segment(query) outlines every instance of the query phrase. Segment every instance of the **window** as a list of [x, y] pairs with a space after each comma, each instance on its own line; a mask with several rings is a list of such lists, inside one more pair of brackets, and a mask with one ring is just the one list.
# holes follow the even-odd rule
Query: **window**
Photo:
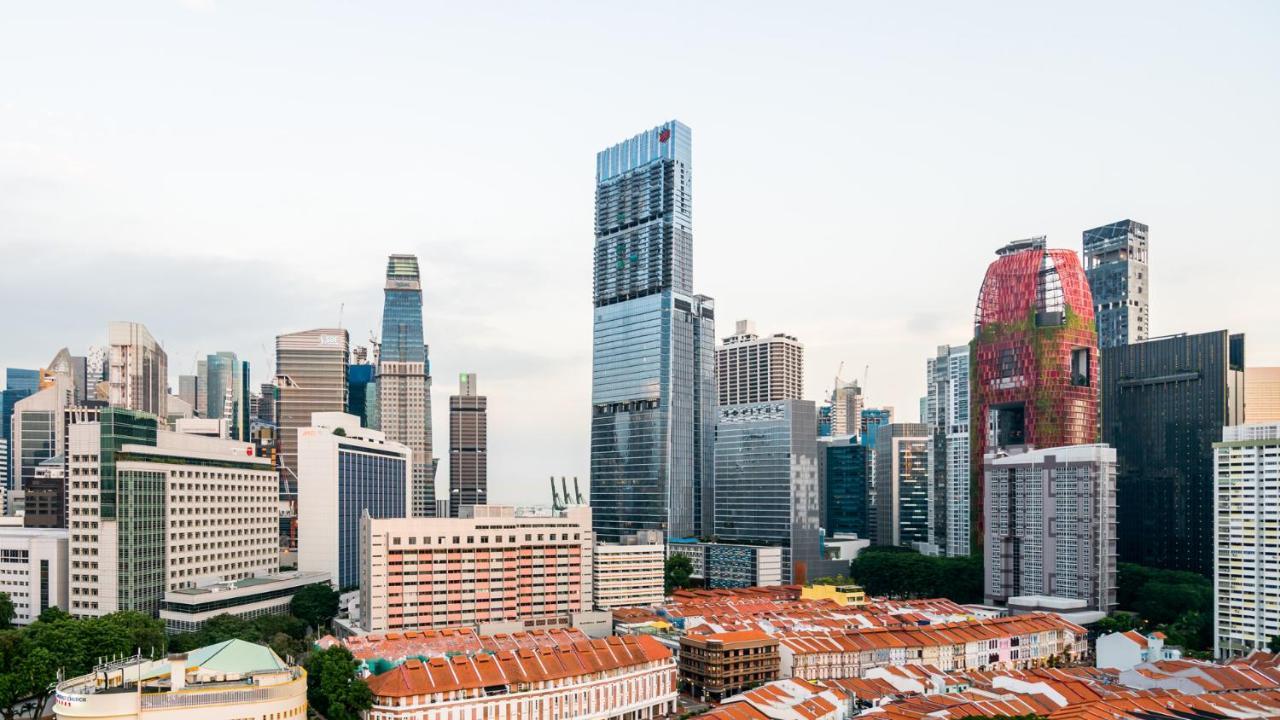
[[1090, 350], [1087, 348], [1074, 348], [1071, 354], [1071, 382], [1072, 386], [1087, 387], [1091, 385], [1091, 361]]

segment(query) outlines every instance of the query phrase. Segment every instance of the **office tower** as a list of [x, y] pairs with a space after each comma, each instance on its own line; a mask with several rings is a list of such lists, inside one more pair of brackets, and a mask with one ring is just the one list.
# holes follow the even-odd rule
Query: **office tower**
[[389, 440], [407, 445], [413, 452], [413, 473], [414, 493], [411, 513], [415, 516], [432, 516], [435, 508], [434, 475], [435, 469], [432, 451], [431, 424], [431, 382], [429, 358], [423, 340], [422, 290], [417, 258], [412, 255], [391, 255], [388, 260], [382, 321], [382, 335], [376, 382], [379, 401], [380, 427]]
[[[243, 441], [248, 441], [250, 420], [249, 399], [249, 367], [247, 361], [240, 361], [235, 353], [223, 351], [208, 355], [204, 363], [207, 411], [203, 417], [228, 420], [231, 438]], [[197, 391], [200, 386], [197, 378]]]
[[624, 539], [621, 543], [596, 543], [593, 556], [593, 595], [594, 607], [599, 610], [611, 610], [623, 607], [652, 607], [664, 602], [665, 545], [661, 531], [641, 531]]
[[1250, 423], [1280, 421], [1280, 367], [1250, 367], [1245, 369], [1245, 417]]
[[722, 406], [791, 399], [803, 399], [803, 346], [795, 337], [780, 333], [763, 338], [756, 334], [754, 322], [740, 319], [736, 325], [735, 335], [724, 338], [722, 345], [716, 349], [718, 404]]
[[201, 380], [198, 375], [180, 375], [178, 379], [178, 397], [191, 406], [194, 416], [204, 416], [200, 413], [198, 401], [199, 388]]
[[689, 558], [693, 569], [691, 578], [702, 581], [703, 587], [715, 589], [778, 586], [790, 583], [790, 577], [783, 574], [783, 560], [784, 548], [764, 545], [752, 545], [706, 542], [700, 541], [695, 538], [680, 538], [667, 541], [667, 555], [681, 554]]
[[108, 326], [109, 354], [108, 401], [111, 406], [142, 411], [161, 417], [165, 415], [168, 391], [167, 380], [167, 354], [141, 323], [112, 321]]
[[478, 395], [477, 376], [473, 373], [464, 373], [460, 375], [459, 394], [451, 397], [449, 401], [450, 415], [450, 473], [449, 517], [458, 517], [460, 507], [468, 505], [487, 505], [487, 397]]
[[[9, 441], [11, 475], [8, 482], [11, 490], [25, 490], [36, 480], [37, 470], [42, 463], [63, 453], [65, 442], [64, 410], [74, 403], [74, 385], [68, 361], [69, 354], [64, 347], [55, 356], [47, 368], [41, 371], [40, 389], [14, 403], [10, 416]], [[31, 385], [21, 384], [24, 390]]]
[[198, 417], [207, 417], [209, 413], [208, 396], [208, 369], [207, 360], [202, 359], [197, 361], [196, 377], [197, 379], [195, 412]]
[[340, 589], [353, 588], [358, 584], [361, 561], [359, 531], [361, 514], [365, 512], [374, 517], [406, 517], [410, 506], [412, 454], [408, 447], [390, 440], [381, 432], [362, 428], [357, 417], [343, 413], [322, 412], [314, 414], [310, 426], [298, 430], [298, 568], [303, 571], [328, 573]]
[[930, 504], [933, 542], [941, 552], [949, 556], [966, 556], [970, 554], [969, 383], [969, 345], [945, 346], [938, 346], [936, 356], [928, 360], [926, 373], [928, 386], [923, 422], [929, 426], [932, 437], [929, 460], [933, 500]]
[[1131, 220], [1121, 221], [1083, 231], [1083, 245], [1085, 272], [1091, 292], [1098, 336], [1098, 347], [1104, 349], [1147, 340], [1149, 329], [1149, 301], [1148, 226]]
[[366, 363], [357, 363], [348, 366], [347, 376], [348, 390], [347, 413], [359, 417], [364, 428], [379, 429], [380, 425], [378, 410], [378, 400], [376, 378], [377, 366]]
[[16, 403], [39, 390], [39, 371], [26, 369], [8, 368], [6, 372], [6, 387], [0, 394], [0, 441], [4, 442], [8, 451], [9, 459], [0, 464], [0, 485], [11, 490], [17, 488], [16, 480], [17, 474], [12, 465], [12, 457], [18, 456], [17, 449], [12, 442], [12, 416]]
[[832, 394], [831, 433], [834, 436], [852, 435], [861, 433], [860, 425], [864, 404], [863, 392], [856, 380], [844, 381], [837, 376]]
[[878, 427], [894, 423], [894, 410], [891, 406], [863, 408], [859, 414], [859, 425], [857, 433], [860, 442], [874, 450]]
[[1255, 650], [1267, 651], [1269, 640], [1280, 634], [1280, 608], [1275, 601], [1276, 587], [1280, 585], [1280, 549], [1275, 540], [1276, 533], [1275, 498], [1280, 495], [1280, 423], [1268, 422], [1229, 426], [1223, 429], [1222, 441], [1214, 443], [1214, 481], [1213, 502], [1214, 524], [1214, 656], [1221, 659], [1246, 655]]
[[1220, 439], [1222, 427], [1244, 422], [1245, 336], [1223, 330], [1193, 335], [1177, 335], [1108, 349], [1102, 359], [1102, 440], [1116, 449], [1118, 465], [1119, 556], [1123, 562], [1210, 575], [1213, 570], [1213, 443]]
[[260, 395], [258, 403], [258, 408], [257, 419], [260, 423], [272, 425], [277, 425], [277, 401], [278, 389], [274, 383], [264, 383], [260, 385]]
[[854, 534], [861, 538], [869, 538], [868, 519], [869, 448], [857, 442], [857, 436], [847, 435], [839, 438], [819, 438], [818, 445], [822, 479], [823, 515], [822, 525], [828, 537], [837, 533]]
[[977, 552], [984, 536], [982, 498], [983, 457], [1001, 447], [1012, 453], [1020, 449], [1092, 444], [1098, 441], [1097, 331], [1094, 324], [1092, 297], [1078, 257], [1072, 250], [1046, 250], [1044, 237], [1014, 241], [997, 251], [997, 258], [987, 269], [975, 309], [975, 337], [971, 343], [970, 434], [971, 509], [970, 514], [971, 551]]
[[834, 407], [828, 400], [819, 405], [817, 409], [817, 435], [819, 438], [828, 437], [832, 437], [832, 423]]
[[591, 464], [591, 496], [596, 534], [602, 541], [613, 541], [640, 530], [663, 530], [669, 538], [705, 534], [712, 525], [713, 443], [715, 421], [714, 308], [711, 298], [692, 294], [691, 169], [691, 134], [689, 128], [674, 120], [597, 154], [595, 233]]
[[573, 616], [592, 611], [592, 554], [591, 507], [575, 506], [549, 516], [525, 517], [506, 506], [466, 506], [459, 518], [362, 518], [360, 533], [360, 627], [370, 633], [465, 625], [484, 627], [491, 623], [518, 623], [526, 627], [565, 627], [575, 624]]
[[96, 345], [90, 345], [86, 354], [86, 373], [89, 384], [93, 391], [91, 395], [93, 399], [106, 400], [98, 391], [97, 385], [106, 382], [108, 373], [108, 348]]
[[90, 388], [87, 367], [87, 358], [83, 356], [69, 356], [70, 372], [72, 377], [74, 390], [74, 405], [83, 406], [90, 399], [94, 399], [94, 391]]
[[12, 603], [14, 614], [11, 621], [14, 625], [27, 625], [35, 621], [45, 609], [52, 607], [68, 610], [68, 535], [66, 529], [37, 529], [20, 527], [0, 526], [0, 593], [6, 594]]
[[1089, 609], [1109, 612], [1116, 607], [1117, 578], [1116, 537], [1116, 452], [1108, 446], [1095, 444], [1030, 450], [1016, 455], [988, 454], [985, 459], [983, 504], [987, 511], [984, 544], [984, 594], [987, 604], [1005, 604], [1012, 597], [1031, 595], [1085, 600]]
[[287, 497], [295, 497], [297, 490], [298, 429], [311, 426], [313, 413], [344, 413], [347, 404], [346, 381], [349, 337], [345, 329], [317, 329], [276, 336], [277, 429], [278, 465], [281, 475], [281, 493]]
[[917, 423], [893, 423], [877, 427], [876, 433], [871, 512], [875, 518], [874, 544], [912, 547], [915, 543], [929, 543], [929, 511], [930, 479], [928, 461], [931, 439], [928, 426]]
[[783, 577], [798, 583], [828, 574], [820, 555], [820, 508], [814, 402], [801, 400], [785, 400], [772, 402], [718, 407], [715, 441], [714, 535], [722, 542], [775, 545], [783, 548]]
[[232, 581], [278, 571], [278, 482], [269, 460], [254, 456], [252, 444], [161, 430], [153, 415], [119, 408], [105, 408], [97, 421], [71, 424], [69, 432], [71, 614], [78, 616], [98, 616], [125, 609], [157, 615], [167, 592], [194, 587], [198, 581], [214, 579]]

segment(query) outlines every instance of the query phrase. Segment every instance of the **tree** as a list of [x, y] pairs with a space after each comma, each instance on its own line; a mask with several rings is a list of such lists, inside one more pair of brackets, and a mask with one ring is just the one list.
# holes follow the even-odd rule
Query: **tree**
[[299, 589], [293, 596], [290, 607], [291, 614], [302, 621], [308, 626], [318, 629], [324, 628], [337, 615], [339, 604], [339, 594], [326, 584], [314, 584]]
[[1280, 653], [1280, 635], [1270, 637], [1268, 644], [1268, 651], [1272, 653]]
[[669, 595], [678, 589], [690, 587], [693, 569], [692, 562], [688, 556], [677, 553], [666, 558], [664, 565], [664, 593]]
[[0, 629], [7, 629], [11, 627], [12, 621], [15, 614], [15, 609], [10, 596], [6, 593], [0, 591]]
[[885, 546], [863, 549], [850, 565], [850, 575], [869, 595], [905, 598], [945, 597], [960, 603], [982, 602], [982, 558], [978, 556], [962, 557], [930, 557], [906, 548]]
[[7, 720], [14, 720], [23, 701], [34, 698], [35, 711], [32, 717], [37, 717], [48, 698], [50, 684], [56, 680], [58, 660], [54, 654], [43, 648], [34, 645], [27, 637], [25, 632], [17, 630], [0, 630], [0, 716]]
[[373, 696], [366, 683], [358, 677], [359, 664], [348, 650], [341, 645], [334, 645], [327, 649], [313, 653], [306, 662], [308, 697], [310, 704], [329, 720], [361, 720], [361, 714], [372, 706]]

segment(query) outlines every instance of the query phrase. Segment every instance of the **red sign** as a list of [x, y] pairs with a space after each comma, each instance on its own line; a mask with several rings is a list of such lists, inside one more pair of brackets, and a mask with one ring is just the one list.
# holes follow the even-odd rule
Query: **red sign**
[[658, 137], [660, 143], [666, 143], [670, 138], [671, 133], [669, 129], [664, 128], [660, 130]]

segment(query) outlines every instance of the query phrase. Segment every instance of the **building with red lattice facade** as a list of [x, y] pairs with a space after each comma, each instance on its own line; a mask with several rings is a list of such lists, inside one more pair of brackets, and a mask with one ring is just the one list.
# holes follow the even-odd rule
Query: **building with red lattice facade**
[[1091, 292], [1081, 264], [1074, 250], [1046, 250], [1044, 237], [1012, 242], [997, 251], [998, 258], [988, 268], [978, 298], [975, 315], [975, 336], [971, 346], [971, 528], [975, 551], [982, 547], [984, 530], [982, 473], [985, 455], [1001, 449], [1010, 452], [1099, 442], [1099, 410], [1098, 345]]

